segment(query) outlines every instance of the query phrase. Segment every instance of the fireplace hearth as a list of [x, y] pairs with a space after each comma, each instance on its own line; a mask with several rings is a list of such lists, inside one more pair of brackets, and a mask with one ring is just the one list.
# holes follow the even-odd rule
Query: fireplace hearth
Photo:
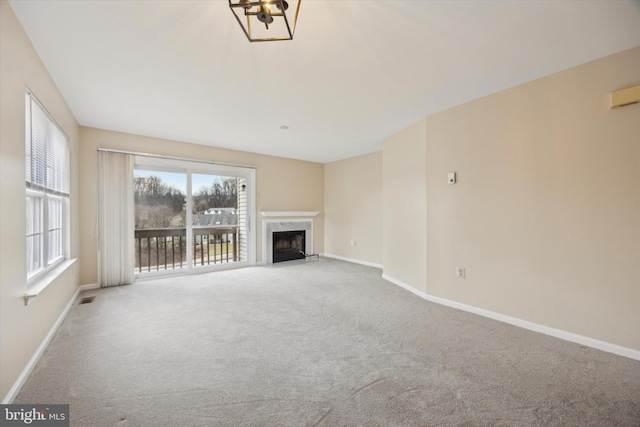
[[273, 236], [272, 240], [273, 244], [272, 252], [273, 256], [273, 263], [300, 259], [304, 259], [306, 245], [305, 240], [306, 234], [305, 230], [295, 230], [293, 231], [281, 231], [273, 232]]

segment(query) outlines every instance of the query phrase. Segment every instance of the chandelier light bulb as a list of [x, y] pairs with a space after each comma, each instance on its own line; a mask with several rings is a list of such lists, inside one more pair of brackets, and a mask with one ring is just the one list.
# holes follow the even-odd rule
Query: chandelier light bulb
[[274, 20], [271, 14], [270, 10], [267, 5], [262, 5], [256, 17], [259, 21], [264, 23], [267, 24], [271, 24]]

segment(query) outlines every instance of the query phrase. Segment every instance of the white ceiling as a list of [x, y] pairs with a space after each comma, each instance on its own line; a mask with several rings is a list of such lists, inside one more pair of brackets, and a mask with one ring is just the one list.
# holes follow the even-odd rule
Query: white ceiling
[[12, 0], [11, 5], [80, 125], [319, 162], [328, 162], [378, 150], [383, 139], [428, 114], [589, 61], [640, 45], [640, 0], [543, 1], [302, 0], [295, 40], [249, 44], [224, 0], [165, 0], [151, 1], [129, 0]]

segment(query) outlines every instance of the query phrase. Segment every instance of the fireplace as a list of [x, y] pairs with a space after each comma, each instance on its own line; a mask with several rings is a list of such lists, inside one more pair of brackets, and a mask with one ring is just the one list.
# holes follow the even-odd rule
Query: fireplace
[[[301, 250], [308, 254], [314, 253], [313, 240], [313, 218], [287, 218], [286, 212], [274, 212], [284, 218], [274, 219], [268, 217], [273, 215], [269, 212], [263, 212], [263, 216], [267, 216], [267, 219], [263, 219], [262, 224], [262, 259], [266, 265], [274, 263], [273, 254], [274, 233], [292, 231], [305, 231], [304, 245]], [[304, 214], [301, 212], [296, 212], [296, 214]]]
[[272, 239], [273, 263], [301, 259], [305, 259], [305, 254], [306, 244], [305, 240], [306, 234], [305, 230], [294, 230], [292, 231], [274, 231]]

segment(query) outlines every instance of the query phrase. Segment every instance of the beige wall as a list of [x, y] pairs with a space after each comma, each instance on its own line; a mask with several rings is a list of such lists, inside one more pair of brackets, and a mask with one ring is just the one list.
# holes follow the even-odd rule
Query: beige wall
[[[322, 164], [223, 149], [199, 145], [83, 127], [81, 129], [80, 168], [81, 183], [80, 187], [82, 216], [80, 249], [83, 255], [80, 279], [82, 284], [97, 283], [97, 251], [95, 239], [96, 159], [98, 148], [106, 148], [190, 158], [211, 160], [220, 162], [247, 165], [256, 167], [257, 202], [257, 211], [320, 211], [319, 215], [314, 218], [314, 252], [324, 251], [324, 168]], [[261, 230], [257, 228], [257, 258], [261, 262]]]
[[25, 90], [28, 86], [70, 138], [71, 164], [70, 248], [72, 257], [78, 257], [78, 144], [79, 128], [75, 119], [40, 60], [6, 0], [0, 0], [0, 232], [1, 236], [0, 243], [0, 399], [4, 399], [18, 377], [77, 289], [79, 268], [77, 264], [63, 274], [26, 307], [23, 298], [26, 292], [25, 201]]
[[[608, 98], [611, 91], [640, 83], [640, 51], [639, 47], [427, 117], [427, 195], [428, 293], [437, 296], [630, 348], [640, 350], [640, 104], [609, 111]], [[446, 185], [448, 171], [457, 171], [459, 180], [456, 185]], [[466, 279], [455, 279], [455, 266], [466, 267]], [[422, 156], [422, 151], [415, 150], [416, 157]]]
[[[382, 151], [325, 164], [325, 253], [335, 255], [374, 264], [382, 264]], [[355, 246], [350, 245], [351, 240], [355, 240]]]
[[426, 266], [427, 254], [426, 227], [427, 223], [426, 156], [426, 133], [425, 120], [423, 119], [383, 141], [383, 271], [385, 275], [409, 285], [422, 292], [426, 291]]
[[[639, 83], [640, 47], [602, 59], [430, 116], [383, 141], [383, 254], [384, 274], [428, 294], [640, 351], [640, 207], [640, 104], [609, 110], [609, 92]], [[457, 172], [458, 184], [447, 185], [447, 172]], [[465, 267], [466, 279], [455, 279], [455, 268]]]

